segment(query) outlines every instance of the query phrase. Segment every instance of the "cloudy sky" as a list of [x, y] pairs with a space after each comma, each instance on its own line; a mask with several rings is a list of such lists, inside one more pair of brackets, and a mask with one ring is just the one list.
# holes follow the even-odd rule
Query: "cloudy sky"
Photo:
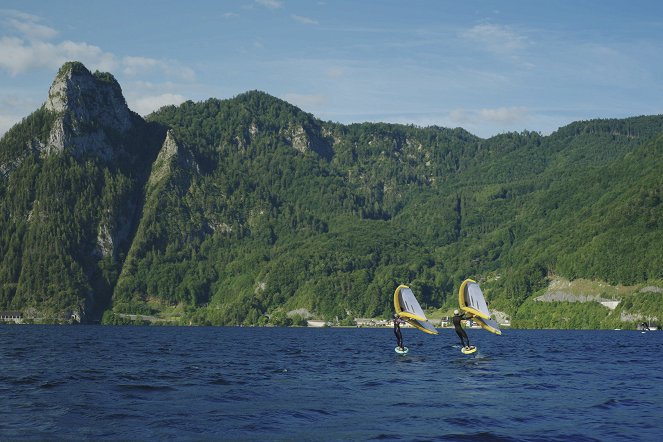
[[261, 90], [296, 105], [319, 118], [344, 123], [375, 121], [463, 128], [484, 138], [505, 132], [529, 130], [546, 134], [577, 120], [663, 114], [663, 2], [640, 0], [459, 1], [455, 0], [229, 0], [202, 1], [136, 0], [91, 1], [87, 0], [2, 0], [0, 7], [0, 135], [44, 103], [53, 78], [64, 61], [79, 60], [91, 70], [111, 72], [120, 83], [130, 108], [144, 116], [164, 105], [215, 98], [228, 99], [248, 90]]

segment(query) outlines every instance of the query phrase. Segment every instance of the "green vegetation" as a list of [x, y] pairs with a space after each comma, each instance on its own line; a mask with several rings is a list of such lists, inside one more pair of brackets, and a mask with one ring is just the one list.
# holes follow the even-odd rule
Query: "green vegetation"
[[[321, 121], [295, 107], [262, 92], [252, 91], [228, 100], [210, 100], [161, 108], [126, 134], [109, 133], [117, 143], [117, 155], [111, 160], [62, 152], [41, 153], [56, 116], [39, 109], [0, 139], [0, 309], [36, 309], [47, 317], [78, 310], [107, 323], [142, 322], [133, 315], [148, 316], [167, 323], [194, 324], [299, 325], [306, 319], [287, 312], [304, 308], [317, 318], [351, 325], [353, 317], [388, 317], [394, 288], [403, 282], [413, 288], [424, 308], [447, 310], [455, 306], [458, 286], [468, 276], [480, 281], [493, 308], [511, 315], [514, 327], [623, 328], [628, 316], [648, 309], [662, 318], [660, 293], [632, 294], [613, 312], [595, 303], [543, 303], [532, 300], [548, 285], [550, 275], [643, 286], [663, 280], [663, 174], [663, 116], [576, 122], [546, 137], [530, 132], [510, 133], [483, 140], [459, 129], [369, 123], [345, 125]], [[111, 74], [94, 73], [95, 79], [116, 84]], [[171, 144], [163, 145], [167, 128]]]
[[511, 324], [515, 327], [541, 329], [551, 328], [556, 329], [605, 329], [624, 328], [626, 324], [621, 319], [617, 311], [611, 311], [597, 303], [589, 302], [585, 303], [559, 302], [546, 303], [533, 301], [529, 299], [519, 309]]

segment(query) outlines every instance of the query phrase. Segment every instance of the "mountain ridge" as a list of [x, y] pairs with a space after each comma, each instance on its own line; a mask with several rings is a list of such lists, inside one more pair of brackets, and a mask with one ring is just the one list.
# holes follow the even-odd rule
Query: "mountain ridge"
[[[292, 324], [286, 312], [304, 309], [322, 318], [344, 320], [357, 316], [389, 316], [391, 295], [398, 284], [409, 283], [424, 305], [444, 311], [452, 308], [458, 283], [470, 275], [484, 283], [493, 307], [519, 319], [518, 309], [543, 291], [550, 274], [632, 284], [659, 284], [661, 273], [661, 181], [656, 172], [661, 160], [663, 116], [649, 116], [572, 123], [547, 136], [525, 131], [481, 139], [464, 130], [379, 123], [342, 124], [317, 120], [313, 115], [261, 91], [250, 91], [227, 100], [211, 99], [162, 108], [144, 118], [130, 111], [112, 74], [90, 72], [81, 63], [63, 64], [43, 107], [7, 132], [0, 141], [0, 202], [1, 214], [0, 309], [31, 311], [34, 320], [63, 320], [121, 322], [124, 314], [175, 315], [180, 323], [217, 324]], [[603, 326], [620, 323], [619, 312], [604, 312]]]

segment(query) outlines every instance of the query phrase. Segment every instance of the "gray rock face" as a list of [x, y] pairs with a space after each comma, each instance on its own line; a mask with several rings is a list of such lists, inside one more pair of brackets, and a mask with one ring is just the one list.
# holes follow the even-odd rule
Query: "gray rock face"
[[148, 189], [152, 189], [157, 183], [170, 176], [172, 172], [173, 165], [176, 164], [183, 169], [192, 171], [194, 173], [199, 173], [199, 167], [190, 151], [180, 144], [176, 138], [172, 130], [168, 130], [162, 147], [153, 165], [148, 184]]
[[113, 147], [108, 135], [126, 133], [132, 126], [132, 113], [127, 106], [120, 87], [116, 80], [109, 74], [91, 73], [80, 63], [67, 63], [62, 68], [50, 88], [48, 99], [44, 105], [45, 109], [60, 114], [52, 129], [44, 149], [46, 153], [71, 149], [74, 154], [93, 153], [107, 160], [113, 158]]
[[118, 131], [123, 132], [131, 127], [131, 113], [122, 94], [121, 88], [115, 79], [109, 74], [92, 74], [81, 65], [69, 64], [63, 67], [49, 89], [49, 97], [45, 104], [47, 110], [58, 112], [68, 112], [74, 120], [81, 122], [93, 122]]

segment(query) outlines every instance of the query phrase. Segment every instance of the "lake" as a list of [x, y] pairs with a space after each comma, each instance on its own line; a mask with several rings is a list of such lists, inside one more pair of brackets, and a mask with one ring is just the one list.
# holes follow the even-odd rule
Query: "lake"
[[479, 348], [474, 355], [461, 355], [454, 330], [442, 328], [436, 337], [408, 327], [402, 331], [410, 353], [404, 356], [394, 353], [395, 341], [392, 329], [308, 328], [149, 327], [0, 325], [0, 440], [120, 440], [311, 440], [365, 440], [610, 441], [659, 440], [663, 431], [663, 332], [609, 331], [508, 330], [500, 337], [475, 328], [467, 331], [473, 344]]

